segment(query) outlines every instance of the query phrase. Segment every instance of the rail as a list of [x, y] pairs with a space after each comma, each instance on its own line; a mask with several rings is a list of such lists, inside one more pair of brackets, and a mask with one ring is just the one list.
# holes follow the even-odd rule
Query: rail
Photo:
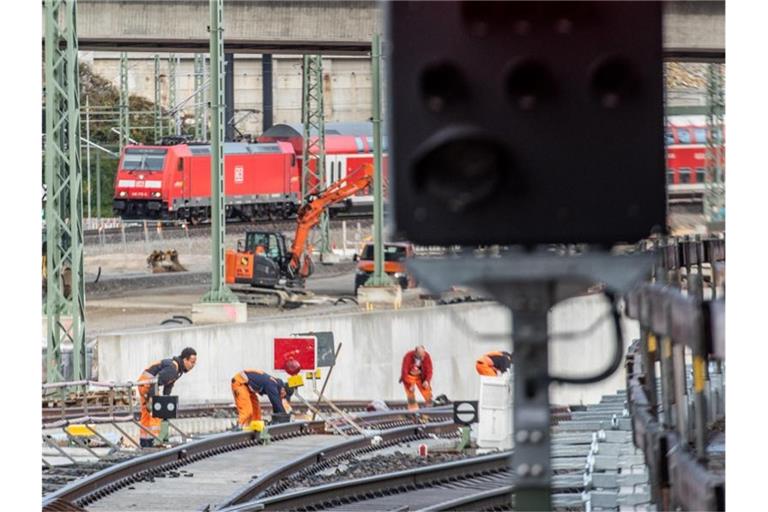
[[[288, 478], [298, 474], [304, 474], [328, 467], [338, 458], [354, 453], [359, 453], [381, 448], [435, 434], [457, 433], [458, 428], [452, 421], [444, 421], [438, 423], [404, 426], [382, 431], [372, 439], [371, 437], [358, 437], [330, 447], [316, 450], [305, 455], [260, 477], [228, 499], [220, 508], [225, 508], [241, 504], [259, 497], [272, 487], [276, 487], [271, 494], [277, 494], [283, 491], [288, 485]], [[453, 416], [451, 411], [440, 414], [442, 418]]]
[[[135, 458], [100, 471], [66, 486], [44, 497], [43, 502], [43, 511], [70, 510], [62, 507], [84, 506], [147, 476], [178, 468], [196, 461], [230, 451], [254, 446], [263, 442], [263, 435], [257, 432], [241, 431], [220, 434], [189, 442], [169, 449]], [[322, 421], [277, 424], [265, 429], [271, 440], [276, 440], [299, 436], [326, 433], [326, 424]], [[367, 421], [372, 425], [391, 422], [397, 418], [409, 417], [412, 421], [420, 416], [419, 412], [394, 411], [386, 413], [374, 413]], [[437, 418], [443, 418], [448, 413], [447, 409], [443, 411], [434, 411], [433, 415]], [[361, 414], [357, 418], [366, 419], [367, 414]], [[366, 442], [371, 443], [371, 438], [363, 438]]]
[[[222, 507], [220, 512], [243, 512], [259, 510], [291, 510], [315, 507], [322, 503], [340, 504], [361, 499], [365, 496], [380, 494], [396, 489], [403, 491], [469, 478], [509, 472], [511, 463], [509, 452], [475, 457], [396, 472], [321, 485], [306, 489]], [[511, 493], [507, 490], [507, 501]], [[509, 477], [510, 483], [513, 477], [510, 473]]]
[[627, 315], [640, 323], [641, 337], [630, 346], [626, 359], [627, 387], [635, 445], [642, 449], [649, 469], [653, 499], [662, 509], [723, 510], [725, 505], [724, 451], [714, 450], [709, 446], [719, 423], [724, 421], [724, 364], [725, 358], [724, 319], [724, 239], [718, 239], [687, 238], [671, 239], [655, 243], [653, 249], [659, 253], [659, 262], [654, 273], [654, 282], [645, 284], [626, 296]]

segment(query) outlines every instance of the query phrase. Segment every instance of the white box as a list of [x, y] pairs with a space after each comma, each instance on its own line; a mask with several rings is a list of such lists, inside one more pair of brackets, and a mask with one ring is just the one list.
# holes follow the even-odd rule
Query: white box
[[478, 447], [486, 449], [508, 450], [513, 448], [513, 382], [511, 370], [501, 376], [497, 377], [481, 376], [479, 406]]

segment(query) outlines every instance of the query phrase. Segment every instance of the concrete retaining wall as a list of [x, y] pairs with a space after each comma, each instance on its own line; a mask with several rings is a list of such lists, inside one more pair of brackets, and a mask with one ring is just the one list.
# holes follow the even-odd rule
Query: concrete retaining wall
[[[451, 399], [476, 399], [479, 392], [479, 378], [474, 369], [474, 361], [482, 352], [505, 347], [503, 342], [486, 341], [490, 334], [511, 333], [511, 322], [505, 309], [489, 302], [394, 311], [357, 312], [331, 315], [259, 320], [242, 324], [134, 331], [100, 335], [98, 339], [99, 380], [134, 381], [149, 362], [178, 353], [185, 346], [195, 347], [199, 356], [197, 367], [178, 382], [175, 390], [183, 401], [194, 402], [226, 400], [231, 397], [230, 380], [234, 373], [246, 367], [272, 370], [272, 338], [312, 330], [334, 332], [337, 343], [344, 343], [326, 393], [333, 399], [404, 399], [404, 393], [398, 381], [402, 355], [416, 344], [424, 343], [432, 355], [435, 371], [433, 387], [437, 394], [444, 393]], [[551, 345], [552, 372], [582, 374], [595, 372], [608, 360], [613, 349], [611, 325], [605, 322], [583, 340], [558, 342]], [[558, 305], [550, 316], [550, 329], [554, 332], [572, 331], [586, 328], [608, 308], [600, 297], [581, 297]], [[624, 386], [623, 370], [607, 381], [591, 386], [552, 386], [552, 402], [562, 404], [597, 402], [602, 394], [611, 393]], [[625, 330], [627, 341], [636, 337], [636, 326], [630, 325]], [[306, 386], [302, 393], [305, 397], [314, 397], [310, 388]]]

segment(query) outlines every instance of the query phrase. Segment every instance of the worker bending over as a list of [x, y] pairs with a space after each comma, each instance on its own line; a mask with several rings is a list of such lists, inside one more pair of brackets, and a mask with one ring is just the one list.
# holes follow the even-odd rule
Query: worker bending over
[[493, 351], [485, 354], [476, 361], [476, 369], [479, 374], [485, 376], [498, 376], [508, 371], [512, 364], [512, 357], [511, 353], [504, 351]]
[[399, 381], [404, 385], [407, 401], [407, 406], [408, 410], [418, 410], [415, 394], [415, 388], [417, 386], [425, 402], [425, 406], [430, 407], [432, 398], [431, 382], [433, 369], [431, 358], [423, 345], [419, 345], [413, 350], [407, 352], [402, 361], [401, 376]]
[[161, 419], [153, 417], [151, 413], [151, 398], [156, 394], [158, 387], [163, 386], [162, 395], [170, 395], [176, 380], [195, 367], [197, 354], [193, 348], [188, 347], [183, 349], [180, 355], [154, 362], [146, 368], [138, 379], [139, 384], [157, 378], [157, 382], [138, 386], [141, 409], [140, 423], [147, 431], [140, 429], [140, 447], [152, 447], [155, 439], [160, 433]]
[[273, 414], [288, 412], [290, 406], [287, 402], [294, 392], [281, 379], [273, 377], [261, 370], [247, 369], [235, 374], [231, 381], [231, 386], [238, 415], [238, 423], [241, 428], [248, 427], [252, 421], [262, 420], [259, 395], [266, 395], [272, 405]]

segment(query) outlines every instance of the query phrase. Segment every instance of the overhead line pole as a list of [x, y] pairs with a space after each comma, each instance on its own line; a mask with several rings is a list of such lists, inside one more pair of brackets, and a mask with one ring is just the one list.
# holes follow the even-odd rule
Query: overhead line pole
[[210, 37], [212, 120], [211, 155], [211, 218], [212, 268], [211, 289], [203, 298], [203, 302], [222, 303], [237, 303], [238, 299], [225, 284], [224, 252], [226, 219], [224, 181], [224, 160], [223, 145], [225, 124], [224, 57], [223, 32], [223, 0], [210, 0]]
[[46, 0], [44, 5], [45, 27], [45, 95], [46, 116], [45, 169], [46, 201], [45, 213], [46, 231], [46, 292], [47, 340], [46, 373], [48, 382], [63, 381], [62, 362], [62, 344], [67, 341], [72, 343], [73, 380], [84, 380], [87, 374], [85, 356], [85, 317], [83, 273], [82, 191], [78, 53], [76, 27], [76, 3], [72, 0]]

